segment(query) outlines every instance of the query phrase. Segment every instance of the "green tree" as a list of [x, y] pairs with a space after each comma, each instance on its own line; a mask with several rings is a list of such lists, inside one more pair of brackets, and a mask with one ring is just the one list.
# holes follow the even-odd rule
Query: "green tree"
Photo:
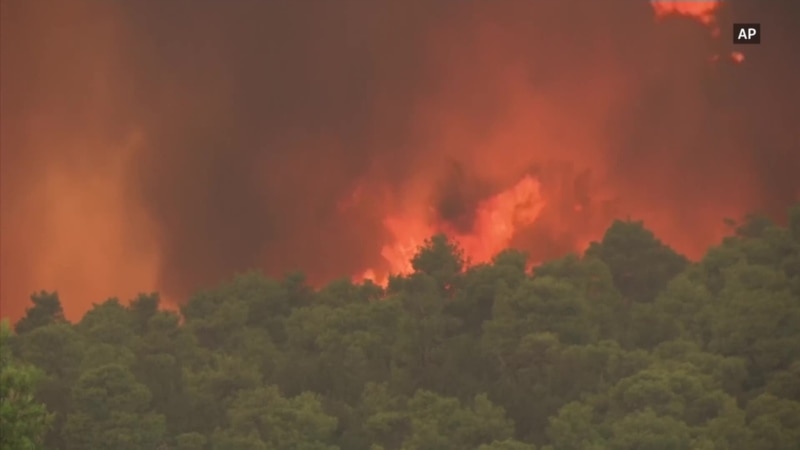
[[[65, 321], [56, 294], [38, 293], [13, 336], [5, 325], [2, 344], [2, 425], [17, 423], [2, 439], [31, 436], [32, 445], [16, 442], [2, 448], [206, 450], [216, 449], [401, 450], [453, 449], [498, 450], [711, 450], [795, 450], [800, 439], [800, 328], [800, 207], [789, 211], [788, 227], [754, 215], [731, 225], [731, 235], [694, 264], [673, 252], [640, 223], [616, 222], [584, 256], [569, 255], [529, 269], [525, 253], [505, 250], [488, 263], [470, 266], [458, 246], [441, 234], [425, 242], [412, 262], [414, 273], [392, 277], [387, 288], [341, 279], [315, 290], [299, 272], [275, 280], [253, 271], [193, 295], [177, 312], [163, 310], [157, 294], [140, 295], [126, 304], [113, 299], [94, 306], [76, 325]], [[50, 417], [43, 408], [54, 414], [46, 435], [42, 417]]]
[[483, 444], [476, 450], [536, 450], [536, 446], [532, 444], [526, 443], [512, 439], [505, 439], [507, 440], [495, 441], [489, 444]]
[[608, 448], [616, 450], [690, 450], [692, 441], [690, 428], [684, 423], [671, 417], [658, 415], [649, 408], [638, 412], [630, 414], [611, 424], [611, 434], [608, 441]]
[[800, 359], [794, 361], [788, 369], [774, 372], [769, 375], [768, 381], [766, 387], [766, 391], [776, 397], [800, 402]]
[[447, 367], [448, 356], [447, 340], [462, 326], [457, 318], [444, 313], [445, 300], [442, 296], [439, 282], [432, 276], [422, 273], [415, 273], [404, 279], [404, 290], [386, 301], [399, 301], [402, 308], [398, 318], [397, 336], [393, 343], [392, 356], [392, 383], [401, 391], [410, 395], [418, 389], [445, 390], [452, 384], [452, 379], [443, 368]]
[[176, 450], [205, 450], [208, 440], [206, 436], [200, 433], [194, 432], [180, 434], [176, 438]]
[[235, 400], [241, 391], [254, 389], [262, 384], [263, 377], [257, 367], [252, 363], [222, 352], [208, 353], [208, 358], [203, 364], [196, 367], [187, 368], [184, 373], [185, 378], [186, 410], [191, 412], [185, 419], [186, 424], [184, 431], [205, 433], [225, 424], [225, 412], [230, 404]]
[[[191, 338], [187, 329], [179, 324], [180, 318], [176, 313], [164, 311], [157, 311], [152, 314], [147, 314], [149, 317], [132, 346], [131, 353], [135, 357], [130, 367], [137, 380], [146, 386], [152, 395], [151, 408], [165, 415], [168, 433], [177, 434], [188, 429], [187, 415], [185, 411], [188, 401], [184, 371], [190, 360], [184, 353], [185, 342]], [[136, 306], [132, 304], [132, 310]]]
[[22, 335], [15, 336], [15, 342], [20, 358], [41, 370], [43, 375], [37, 386], [36, 395], [37, 399], [45, 403], [55, 415], [52, 425], [45, 438], [45, 448], [65, 448], [62, 430], [65, 418], [71, 407], [70, 392], [79, 375], [86, 348], [85, 340], [70, 323], [52, 323], [34, 329]]
[[327, 304], [295, 310], [287, 321], [288, 351], [292, 356], [284, 365], [279, 378], [287, 388], [286, 393], [295, 394], [309, 390], [325, 395], [330, 399], [353, 403], [357, 401], [366, 383], [383, 381], [390, 376], [392, 352], [401, 313], [399, 301], [383, 301], [368, 303], [353, 303], [343, 306], [332, 308]]
[[800, 243], [800, 203], [797, 203], [789, 209], [788, 214], [788, 230], [794, 241]]
[[364, 430], [370, 442], [386, 450], [392, 449], [413, 450], [440, 448], [476, 448], [482, 445], [511, 439], [513, 435], [513, 422], [506, 417], [503, 408], [492, 403], [485, 394], [479, 394], [468, 402], [461, 402], [455, 398], [442, 396], [430, 391], [419, 390], [410, 398], [394, 395], [383, 385], [370, 384], [365, 391], [362, 403], [362, 414]]
[[146, 386], [137, 382], [133, 374], [125, 367], [113, 364], [90, 369], [83, 373], [72, 390], [73, 410], [68, 416], [63, 431], [66, 443], [65, 449], [122, 450], [142, 450], [155, 448], [163, 441], [165, 429], [165, 420], [163, 415], [149, 411], [151, 395]]
[[21, 363], [12, 356], [9, 341], [11, 335], [10, 324], [4, 320], [0, 322], [0, 425], [2, 429], [0, 433], [0, 448], [11, 450], [31, 450], [43, 448], [45, 434], [50, 425], [52, 417], [44, 405], [36, 401], [34, 397], [35, 388], [40, 375], [37, 369], [28, 364]]
[[747, 360], [749, 372], [748, 388], [762, 387], [771, 373], [777, 370], [787, 370], [800, 352], [800, 330], [797, 326], [800, 321], [800, 303], [792, 292], [785, 275], [781, 272], [765, 266], [740, 263], [725, 271], [725, 285], [719, 294], [718, 305], [712, 318], [712, 334], [709, 346], [711, 350], [726, 356], [738, 356]]
[[685, 363], [663, 365], [657, 364], [622, 380], [609, 391], [609, 416], [629, 414], [649, 410], [661, 416], [671, 416], [691, 426], [703, 426], [710, 420], [718, 416], [726, 404], [736, 401], [724, 392], [715, 384], [713, 378], [700, 372], [696, 367]]
[[524, 253], [512, 250], [507, 250], [497, 255], [491, 264], [483, 264], [469, 268], [463, 276], [463, 288], [458, 290], [453, 300], [445, 306], [445, 311], [460, 320], [462, 324], [462, 331], [476, 336], [480, 335], [482, 324], [491, 317], [495, 298], [498, 294], [501, 284], [512, 290], [517, 288], [526, 278], [526, 271], [527, 257]]
[[216, 431], [212, 438], [212, 446], [213, 450], [250, 449], [279, 450], [284, 449], [323, 450], [335, 450], [339, 448], [333, 444], [334, 433], [337, 423], [335, 418], [326, 414], [318, 397], [312, 394], [305, 393], [293, 398], [284, 398], [275, 386], [257, 388], [240, 392], [227, 410], [228, 427]]
[[445, 234], [438, 234], [425, 241], [410, 262], [416, 273], [428, 275], [434, 279], [442, 295], [452, 295], [456, 289], [465, 265], [463, 250], [455, 243], [449, 240]]
[[767, 450], [800, 450], [800, 403], [785, 399], [778, 398], [770, 394], [762, 394], [749, 403], [747, 407], [748, 424], [753, 434], [753, 441], [750, 448], [755, 448]]
[[711, 339], [711, 323], [714, 310], [714, 295], [702, 281], [697, 269], [692, 268], [674, 278], [657, 297], [651, 308], [644, 308], [640, 311], [649, 316], [646, 320], [637, 324], [633, 338], [634, 342], [641, 347], [652, 348], [657, 345], [678, 338], [688, 339], [692, 340], [704, 348]]
[[623, 336], [629, 320], [622, 297], [614, 284], [614, 278], [608, 265], [599, 258], [588, 255], [582, 258], [575, 255], [567, 255], [566, 257], [547, 262], [537, 267], [534, 271], [535, 277], [549, 277], [569, 284], [577, 290], [585, 301], [584, 305], [585, 311], [598, 334], [599, 339], [618, 339]]
[[437, 448], [475, 448], [481, 445], [511, 438], [513, 434], [513, 423], [506, 418], [503, 408], [496, 406], [483, 394], [476, 395], [469, 406], [462, 406], [457, 399], [443, 397], [428, 391], [419, 391], [408, 401], [408, 411], [410, 422], [410, 433], [403, 445], [404, 450], [417, 450]]
[[553, 447], [558, 450], [583, 450], [604, 448], [605, 443], [598, 423], [596, 423], [595, 412], [591, 405], [574, 402], [562, 407], [555, 416], [550, 418], [547, 434]]
[[150, 294], [141, 294], [131, 301], [128, 308], [132, 316], [133, 327], [136, 334], [141, 334], [147, 329], [147, 325], [150, 319], [158, 313], [160, 302], [160, 296], [156, 293], [152, 293]]
[[51, 292], [41, 291], [40, 293], [31, 295], [31, 301], [34, 305], [27, 309], [25, 316], [18, 321], [15, 327], [15, 331], [19, 334], [25, 333], [42, 326], [57, 323], [62, 323], [66, 322], [61, 304], [57, 292]]
[[602, 259], [610, 268], [616, 285], [624, 297], [635, 302], [652, 302], [660, 290], [675, 276], [685, 269], [687, 262], [686, 258], [678, 254], [655, 237], [652, 232], [646, 229], [642, 222], [630, 222], [615, 221], [599, 243], [592, 243], [585, 255]]

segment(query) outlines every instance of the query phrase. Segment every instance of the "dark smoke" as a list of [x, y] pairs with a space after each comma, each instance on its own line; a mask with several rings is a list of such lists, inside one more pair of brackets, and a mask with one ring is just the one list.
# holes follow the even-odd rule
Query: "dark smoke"
[[439, 218], [452, 227], [456, 232], [465, 234], [474, 231], [476, 217], [475, 213], [481, 202], [485, 200], [497, 191], [497, 187], [481, 179], [462, 164], [457, 162], [452, 162], [437, 190], [438, 198], [433, 199], [436, 206], [436, 214]]
[[[133, 124], [142, 131], [142, 142], [126, 167], [126, 201], [144, 208], [159, 257], [157, 288], [179, 302], [188, 292], [254, 266], [276, 275], [298, 268], [318, 283], [378, 264], [386, 236], [381, 221], [387, 207], [369, 186], [381, 186], [399, 194], [418, 175], [443, 180], [439, 197], [432, 199], [441, 216], [462, 231], [472, 227], [470, 211], [498, 183], [470, 172], [485, 159], [506, 160], [510, 154], [482, 155], [480, 150], [438, 147], [447, 122], [476, 142], [493, 135], [514, 117], [507, 103], [516, 99], [505, 79], [525, 79], [537, 103], [553, 110], [535, 120], [548, 146], [520, 150], [511, 170], [522, 174], [541, 159], [567, 165], [544, 188], [566, 194], [570, 203], [548, 206], [542, 221], [514, 242], [549, 255], [569, 250], [575, 236], [601, 228], [611, 214], [635, 214], [664, 225], [658, 231], [696, 230], [698, 244], [707, 245], [714, 237], [696, 225], [757, 209], [777, 215], [800, 194], [800, 89], [797, 85], [800, 3], [733, 0], [721, 13], [722, 39], [711, 39], [708, 29], [689, 18], [673, 18], [657, 24], [646, 0], [588, 1], [267, 1], [245, 0], [101, 1], [80, 1], [75, 41], [61, 53], [103, 58], [113, 76], [103, 80], [114, 108], [98, 117], [76, 112], [83, 80], [59, 83], [40, 100], [58, 105], [68, 128], [80, 131], [88, 123], [102, 124], [105, 133], [114, 137]], [[7, 230], [8, 198], [45, 173], [41, 162], [61, 158], [97, 168], [106, 156], [87, 151], [73, 159], [41, 147], [21, 155], [13, 133], [33, 120], [36, 105], [23, 95], [62, 73], [79, 73], [85, 61], [47, 55], [27, 58], [25, 43], [50, 22], [31, 20], [50, 13], [10, 0], [3, 3], [2, 127], [3, 231]], [[761, 22], [764, 32], [762, 46], [747, 48], [745, 64], [725, 63], [731, 22]], [[3, 250], [3, 299], [38, 289], [34, 284], [7, 288], [11, 258], [34, 267], [36, 247]], [[343, 212], [340, 201], [365, 186], [365, 199]], [[104, 44], [111, 49], [100, 54], [81, 50]], [[714, 53], [723, 55], [721, 64], [708, 64]], [[81, 36], [81, 27], [102, 30]], [[598, 194], [606, 188], [615, 191], [609, 198]]]

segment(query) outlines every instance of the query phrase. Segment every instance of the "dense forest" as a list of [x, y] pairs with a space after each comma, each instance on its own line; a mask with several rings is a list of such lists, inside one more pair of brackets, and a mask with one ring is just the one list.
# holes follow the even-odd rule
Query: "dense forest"
[[160, 309], [158, 295], [142, 295], [126, 304], [114, 299], [96, 305], [76, 324], [66, 322], [56, 293], [35, 294], [28, 312], [14, 327], [2, 326], [2, 449], [141, 450], [442, 450], [792, 450], [800, 449], [800, 207], [791, 208], [786, 228], [757, 215], [731, 224], [731, 235], [695, 263], [669, 249], [640, 222], [618, 221], [581, 256], [572, 255], [527, 269], [526, 254], [508, 249], [488, 264], [471, 265], [444, 235], [432, 237], [413, 258], [414, 273], [392, 278], [385, 289], [369, 282], [337, 281], [313, 290], [299, 273], [273, 280], [255, 272], [243, 274], [218, 287], [196, 293], [175, 312]]

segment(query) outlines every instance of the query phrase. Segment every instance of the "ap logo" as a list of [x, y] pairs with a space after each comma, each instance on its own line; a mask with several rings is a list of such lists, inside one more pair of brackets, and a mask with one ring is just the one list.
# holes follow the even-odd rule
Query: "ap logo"
[[760, 24], [733, 24], [733, 44], [760, 44], [761, 36], [761, 28]]

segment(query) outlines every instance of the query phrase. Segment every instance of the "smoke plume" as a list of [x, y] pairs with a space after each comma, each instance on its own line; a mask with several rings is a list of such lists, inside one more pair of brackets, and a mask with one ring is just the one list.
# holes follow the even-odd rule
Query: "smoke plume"
[[[639, 218], [673, 247], [695, 258], [726, 232], [722, 219], [757, 210], [778, 216], [800, 197], [800, 90], [796, 82], [800, 61], [791, 55], [800, 45], [793, 18], [800, 14], [796, 2], [729, 1], [699, 15], [679, 8], [654, 8], [648, 1], [362, 1], [317, 2], [181, 0], [167, 2], [82, 0], [68, 2], [8, 0], [2, 2], [0, 131], [2, 199], [2, 315], [20, 317], [33, 290], [59, 290], [70, 319], [109, 296], [131, 297], [139, 291], [159, 290], [170, 302], [183, 302], [190, 291], [213, 284], [239, 271], [257, 267], [274, 276], [301, 268], [316, 285], [341, 276], [374, 276], [404, 269], [402, 261], [430, 232], [445, 231], [456, 237], [476, 263], [508, 244], [527, 250], [534, 261], [581, 249], [617, 217]], [[760, 46], [732, 49], [729, 33], [732, 22], [759, 22], [764, 35]]]

